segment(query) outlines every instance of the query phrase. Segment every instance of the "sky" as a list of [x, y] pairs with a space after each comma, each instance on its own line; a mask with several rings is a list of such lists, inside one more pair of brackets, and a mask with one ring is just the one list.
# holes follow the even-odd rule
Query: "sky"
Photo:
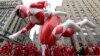
[[[61, 6], [62, 4], [62, 0], [44, 0], [47, 1], [50, 3], [51, 7], [49, 8], [51, 11], [55, 11], [56, 6]], [[31, 29], [29, 38], [33, 41], [35, 40], [33, 40], [34, 38], [34, 33], [36, 30], [36, 34], [39, 34], [39, 30], [40, 26], [36, 25]], [[29, 6], [31, 3], [35, 3], [39, 1], [45, 1], [43, 0], [22, 0], [23, 4], [29, 8]]]

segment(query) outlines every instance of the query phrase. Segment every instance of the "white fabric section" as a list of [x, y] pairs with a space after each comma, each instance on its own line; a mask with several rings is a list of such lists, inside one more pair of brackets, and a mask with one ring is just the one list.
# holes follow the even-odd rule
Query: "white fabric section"
[[49, 10], [44, 10], [45, 16], [44, 23], [46, 21], [51, 14], [51, 11]]
[[62, 33], [58, 34], [55, 34], [58, 27], [63, 25], [58, 25], [53, 29], [52, 34], [58, 39], [61, 37]]
[[68, 13], [61, 11], [53, 11], [45, 9], [44, 11], [46, 15], [52, 15], [50, 14], [56, 15], [61, 17], [62, 16], [68, 15], [66, 14]]
[[79, 25], [80, 23], [80, 27], [86, 26], [85, 25], [89, 27], [94, 28], [96, 27], [95, 24], [90, 21], [85, 17], [83, 21], [78, 22]]
[[39, 23], [39, 22], [35, 16], [30, 16], [30, 21], [34, 24], [35, 23]]
[[[53, 11], [45, 9], [44, 11], [46, 16], [47, 17], [51, 15], [51, 14], [56, 15], [60, 17], [67, 15], [67, 13], [62, 11]], [[47, 19], [46, 17], [45, 19]]]
[[19, 32], [13, 34], [9, 36], [8, 37], [12, 40], [16, 40], [14, 39], [18, 38], [19, 35], [21, 35], [21, 31], [17, 31]]
[[58, 16], [63, 16], [67, 15], [67, 13], [62, 11], [55, 11], [51, 13]]
[[45, 45], [41, 45], [42, 49], [42, 56], [45, 56], [46, 45], [44, 44]]
[[44, 10], [44, 13], [49, 15], [53, 12], [51, 10]]
[[34, 32], [36, 32], [36, 34], [39, 34], [40, 28], [40, 26], [39, 25], [35, 25], [30, 31], [30, 37], [29, 37], [32, 41], [33, 43], [35, 39], [34, 33], [35, 34]]
[[30, 13], [34, 14], [33, 15], [43, 10], [35, 8], [31, 8], [29, 9]]
[[62, 25], [64, 29], [64, 32], [67, 28], [71, 28], [75, 30], [75, 32], [80, 32], [81, 28], [77, 25], [76, 26], [76, 22], [75, 24], [72, 20], [69, 20], [65, 21]]
[[[62, 26], [63, 25], [58, 25], [53, 29], [52, 34], [55, 35], [57, 28]], [[61, 32], [61, 34], [62, 34], [62, 33]]]
[[59, 40], [62, 35], [60, 34], [58, 34], [53, 36], [57, 37], [55, 38]]
[[57, 27], [55, 27], [52, 32], [53, 35], [55, 35]]

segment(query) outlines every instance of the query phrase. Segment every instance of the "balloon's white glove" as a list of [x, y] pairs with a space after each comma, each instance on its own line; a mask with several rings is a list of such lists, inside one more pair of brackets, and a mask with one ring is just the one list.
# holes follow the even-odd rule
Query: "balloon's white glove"
[[17, 31], [19, 32], [13, 34], [9, 36], [8, 35], [9, 39], [14, 40], [17, 38], [18, 38], [19, 35], [21, 35], [21, 31]]

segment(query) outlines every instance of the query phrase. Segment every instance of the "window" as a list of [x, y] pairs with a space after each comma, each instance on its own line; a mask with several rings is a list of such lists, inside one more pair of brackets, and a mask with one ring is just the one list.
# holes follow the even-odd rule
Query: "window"
[[86, 32], [83, 33], [84, 36], [88, 36], [88, 33]]
[[1, 39], [0, 37], [0, 42], [3, 42], [4, 40], [5, 39]]
[[92, 32], [92, 35], [97, 35], [97, 33], [96, 32]]
[[6, 25], [3, 23], [1, 24], [0, 25], [2, 26]]
[[0, 25], [0, 31], [2, 31], [2, 27]]
[[83, 28], [81, 29], [84, 31], [87, 29]]

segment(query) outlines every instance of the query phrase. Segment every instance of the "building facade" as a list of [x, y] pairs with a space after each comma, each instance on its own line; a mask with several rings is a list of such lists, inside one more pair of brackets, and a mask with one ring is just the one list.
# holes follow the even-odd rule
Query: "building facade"
[[[2, 43], [3, 41], [8, 40], [9, 42], [8, 36], [16, 32], [22, 28], [26, 25], [28, 21], [27, 20], [23, 20], [17, 16], [16, 17], [16, 13], [15, 15], [13, 11], [14, 9], [17, 5], [21, 4], [21, 2], [19, 1], [11, 0], [3, 1], [5, 0], [1, 1], [0, 2], [0, 39]], [[19, 36], [19, 38], [15, 41], [18, 41], [24, 43], [25, 42], [24, 38], [20, 38], [23, 36]], [[28, 37], [28, 33], [25, 37], [28, 39], [29, 39], [30, 42], [30, 39], [26, 37]], [[23, 40], [23, 41], [22, 42], [22, 40]], [[27, 39], [27, 41], [28, 41], [28, 40]]]

